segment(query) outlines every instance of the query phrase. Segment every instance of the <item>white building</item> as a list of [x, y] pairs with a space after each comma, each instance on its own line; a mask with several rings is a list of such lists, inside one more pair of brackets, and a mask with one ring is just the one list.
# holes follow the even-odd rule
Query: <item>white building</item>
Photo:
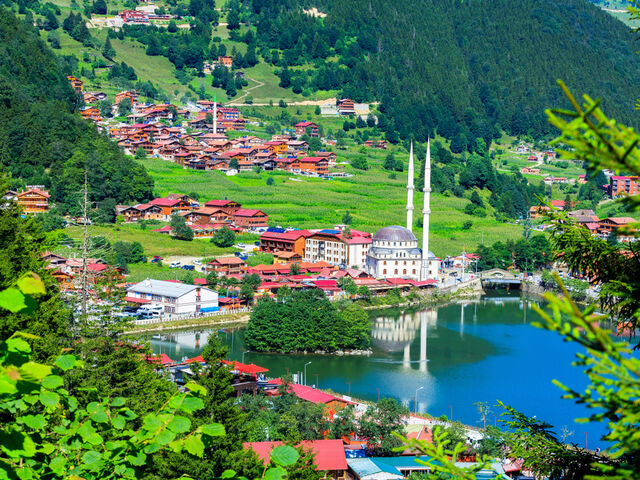
[[414, 162], [412, 144], [410, 151], [407, 192], [407, 227], [397, 226], [384, 227], [373, 236], [372, 243], [367, 256], [366, 265], [366, 271], [371, 275], [380, 279], [396, 277], [401, 277], [421, 281], [432, 279], [437, 279], [440, 261], [432, 252], [428, 250], [431, 182], [430, 153], [430, 144], [428, 144], [425, 168], [425, 174], [423, 218], [423, 246], [420, 250], [418, 241], [412, 231], [413, 222]]
[[366, 264], [367, 254], [372, 242], [370, 233], [353, 230], [349, 231], [337, 229], [328, 230], [321, 230], [306, 238], [303, 258], [305, 262], [315, 262], [324, 261], [333, 265], [351, 267], [359, 269], [363, 269]]
[[127, 296], [136, 299], [147, 300], [150, 304], [161, 305], [165, 313], [180, 314], [194, 314], [200, 312], [214, 311], [218, 309], [218, 294], [214, 291], [204, 287], [160, 280], [147, 279], [132, 286], [127, 289]]

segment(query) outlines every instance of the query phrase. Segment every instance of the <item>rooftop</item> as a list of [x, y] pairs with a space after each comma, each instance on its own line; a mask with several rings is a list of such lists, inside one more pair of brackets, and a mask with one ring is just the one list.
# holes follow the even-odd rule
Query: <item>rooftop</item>
[[193, 285], [178, 283], [167, 281], [151, 279], [147, 279], [128, 288], [126, 292], [133, 292], [146, 293], [171, 297], [180, 297], [200, 287]]

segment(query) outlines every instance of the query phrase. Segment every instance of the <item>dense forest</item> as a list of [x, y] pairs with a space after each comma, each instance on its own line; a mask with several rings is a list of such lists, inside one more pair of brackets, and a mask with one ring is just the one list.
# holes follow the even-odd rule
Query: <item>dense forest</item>
[[[381, 101], [380, 126], [393, 138], [396, 132], [403, 138], [413, 135], [421, 141], [436, 131], [462, 148], [472, 145], [476, 138], [484, 138], [487, 144], [503, 130], [515, 135], [526, 134], [540, 137], [553, 132], [544, 115], [545, 108], [562, 106], [565, 102], [554, 81], [561, 78], [575, 91], [603, 98], [605, 107], [618, 120], [631, 124], [635, 94], [635, 80], [640, 63], [636, 55], [633, 35], [623, 24], [584, 0], [523, 0], [469, 1], [439, 0], [362, 2], [358, 0], [320, 1], [315, 4], [329, 15], [325, 18], [314, 18], [302, 12], [305, 2], [292, 0], [276, 2], [253, 0], [250, 13], [243, 20], [257, 24], [257, 47], [272, 49], [270, 60], [279, 66], [281, 85], [301, 89], [338, 89], [341, 95], [362, 102]], [[297, 68], [311, 61], [317, 68]]]
[[71, 88], [64, 74], [66, 57], [57, 58], [38, 36], [32, 26], [22, 22], [4, 8], [0, 8], [0, 165], [12, 175], [12, 188], [19, 188], [27, 184], [43, 185], [51, 190], [52, 198], [61, 213], [79, 214], [81, 194], [85, 168], [88, 172], [89, 198], [96, 213], [106, 220], [113, 216], [116, 203], [147, 200], [152, 196], [153, 181], [143, 167], [124, 155], [114, 142], [105, 135], [98, 132], [94, 125], [84, 120], [76, 111], [81, 100]]

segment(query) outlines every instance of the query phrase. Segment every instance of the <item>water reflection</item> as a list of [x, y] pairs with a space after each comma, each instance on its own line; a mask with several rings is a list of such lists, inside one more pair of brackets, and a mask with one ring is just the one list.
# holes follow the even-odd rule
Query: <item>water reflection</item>
[[[539, 320], [538, 314], [532, 310], [533, 302], [517, 295], [500, 294], [423, 310], [383, 310], [371, 313], [373, 354], [369, 356], [298, 355], [246, 353], [243, 329], [220, 333], [221, 341], [229, 347], [231, 359], [241, 361], [244, 353], [246, 363], [256, 363], [269, 369], [269, 376], [277, 377], [289, 372], [302, 371], [305, 363], [311, 361], [307, 373], [314, 384], [345, 394], [349, 391], [356, 397], [371, 400], [387, 396], [396, 398], [410, 408], [437, 416], [450, 413], [452, 405], [454, 418], [474, 425], [478, 419], [474, 402], [485, 401], [493, 405], [499, 399], [529, 414], [544, 418], [556, 425], [572, 424], [572, 419], [584, 415], [581, 407], [560, 399], [562, 393], [550, 383], [554, 378], [579, 390], [584, 383], [584, 377], [570, 365], [577, 346], [565, 342], [556, 334], [532, 327], [529, 322]], [[175, 361], [199, 355], [211, 335], [219, 333], [217, 328], [168, 332], [151, 337], [152, 346], [157, 353], [165, 353]]]

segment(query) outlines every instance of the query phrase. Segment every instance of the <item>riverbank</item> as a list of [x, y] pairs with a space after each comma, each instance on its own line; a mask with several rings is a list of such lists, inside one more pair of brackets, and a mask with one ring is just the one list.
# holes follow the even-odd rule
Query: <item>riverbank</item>
[[249, 322], [249, 315], [246, 313], [230, 313], [227, 315], [222, 315], [185, 320], [169, 321], [160, 323], [136, 326], [131, 330], [124, 332], [124, 335], [133, 335], [143, 333], [160, 332], [196, 328], [203, 328], [221, 326], [232, 326], [236, 325], [240, 326]]

